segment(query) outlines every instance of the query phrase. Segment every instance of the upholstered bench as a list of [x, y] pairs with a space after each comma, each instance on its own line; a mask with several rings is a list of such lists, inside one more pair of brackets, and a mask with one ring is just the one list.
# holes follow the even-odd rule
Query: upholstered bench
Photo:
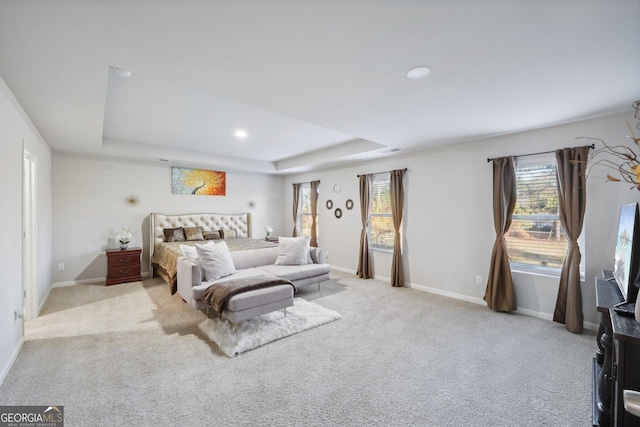
[[[220, 315], [234, 324], [250, 318], [278, 310], [283, 309], [286, 317], [286, 308], [293, 305], [293, 287], [289, 285], [279, 285], [271, 287], [244, 292], [229, 298], [226, 307]], [[209, 316], [209, 306], [207, 309], [207, 316]]]

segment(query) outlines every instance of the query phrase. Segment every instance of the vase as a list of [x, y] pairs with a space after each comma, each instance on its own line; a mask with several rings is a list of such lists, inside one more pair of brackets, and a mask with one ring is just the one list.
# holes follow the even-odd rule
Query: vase
[[265, 236], [265, 240], [269, 240], [270, 238], [270, 234], [268, 234]]
[[128, 243], [121, 243], [120, 245], [120, 249], [122, 250], [126, 250], [128, 247]]

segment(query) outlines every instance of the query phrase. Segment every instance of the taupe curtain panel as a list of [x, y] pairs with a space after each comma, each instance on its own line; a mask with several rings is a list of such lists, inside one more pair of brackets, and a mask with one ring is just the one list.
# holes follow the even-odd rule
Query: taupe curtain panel
[[493, 200], [494, 222], [496, 237], [491, 256], [491, 262], [486, 291], [483, 299], [487, 302], [488, 307], [496, 311], [507, 312], [517, 310], [517, 303], [507, 251], [507, 245], [504, 237], [511, 224], [517, 196], [515, 168], [512, 156], [510, 156], [493, 159]]
[[372, 175], [360, 175], [359, 182], [362, 229], [361, 234], [361, 238], [359, 250], [359, 260], [357, 272], [358, 277], [367, 279], [373, 277], [373, 267], [372, 258], [369, 250], [368, 235], [367, 231], [369, 227], [369, 213], [371, 208], [372, 190]]
[[298, 212], [300, 203], [301, 183], [293, 183], [293, 216], [294, 226], [292, 236], [297, 238], [298, 234]]
[[568, 240], [568, 247], [561, 273], [557, 300], [553, 320], [564, 324], [567, 330], [574, 333], [581, 333], [583, 329], [583, 318], [580, 273], [580, 267], [581, 255], [578, 243], [578, 239], [583, 227], [583, 222], [586, 205], [586, 172], [589, 146], [559, 149], [555, 152], [557, 167], [557, 183], [560, 213], [560, 220]]
[[317, 247], [317, 216], [318, 194], [318, 188], [321, 181], [310, 181], [311, 203], [311, 212], [312, 218], [311, 235], [310, 246]]
[[395, 233], [394, 238], [394, 246], [391, 275], [391, 284], [395, 287], [403, 287], [402, 246], [400, 229], [402, 224], [403, 213], [404, 195], [403, 183], [405, 171], [403, 169], [391, 171], [390, 184], [390, 191], [392, 216]]

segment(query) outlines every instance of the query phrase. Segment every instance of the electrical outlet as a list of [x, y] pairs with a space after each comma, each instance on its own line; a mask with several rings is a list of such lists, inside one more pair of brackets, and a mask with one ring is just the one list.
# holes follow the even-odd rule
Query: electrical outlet
[[58, 263], [58, 271], [62, 271], [65, 270], [65, 264], [63, 263]]
[[481, 275], [477, 275], [479, 276], [476, 276], [476, 284], [481, 285], [483, 284], [483, 277]]

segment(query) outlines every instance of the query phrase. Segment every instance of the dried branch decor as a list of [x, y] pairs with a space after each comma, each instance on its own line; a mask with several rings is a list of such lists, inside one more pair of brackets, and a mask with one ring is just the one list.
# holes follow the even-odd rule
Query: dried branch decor
[[[627, 182], [634, 185], [630, 188], [635, 188], [640, 191], [640, 138], [637, 138], [632, 127], [627, 121], [627, 126], [630, 132], [629, 138], [633, 141], [635, 147], [621, 144], [619, 145], [607, 145], [604, 140], [597, 138], [592, 138], [582, 137], [578, 139], [589, 139], [602, 142], [603, 147], [593, 151], [588, 160], [589, 164], [588, 173], [596, 165], [607, 167], [617, 171], [619, 178], [607, 173], [607, 181], [616, 182]], [[639, 121], [635, 128], [640, 130], [640, 100], [634, 102], [632, 106], [635, 110], [634, 118]]]

